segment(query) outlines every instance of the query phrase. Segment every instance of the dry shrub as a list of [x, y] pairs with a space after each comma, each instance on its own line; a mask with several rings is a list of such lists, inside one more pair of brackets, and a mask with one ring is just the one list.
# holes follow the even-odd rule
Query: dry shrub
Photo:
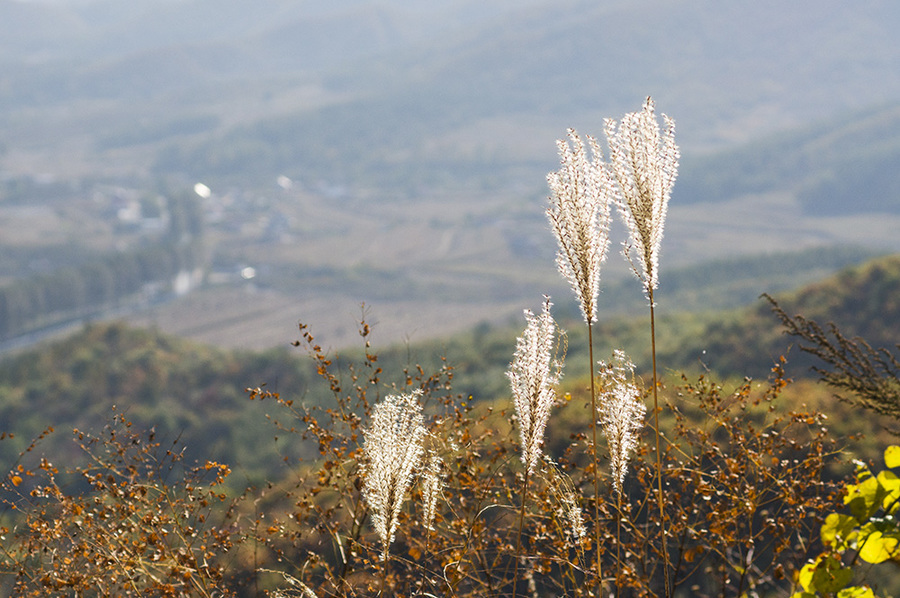
[[[374, 529], [362, 491], [364, 475], [363, 433], [383, 385], [376, 358], [367, 341], [365, 362], [342, 373], [303, 326], [303, 343], [332, 392], [333, 404], [306, 408], [274, 393], [252, 390], [252, 398], [277, 401], [298, 419], [297, 433], [319, 445], [320, 461], [298, 465], [299, 477], [289, 488], [270, 488], [256, 540], [266, 553], [266, 564], [319, 596], [493, 596], [512, 595], [514, 584], [539, 596], [590, 596], [595, 595], [597, 549], [591, 531], [599, 529], [604, 591], [623, 596], [655, 596], [663, 594], [662, 535], [655, 495], [657, 477], [654, 430], [646, 428], [631, 463], [620, 506], [613, 490], [612, 474], [601, 470], [605, 491], [595, 498], [599, 521], [594, 518], [594, 477], [590, 436], [574, 429], [566, 442], [550, 441], [556, 453], [539, 464], [529, 490], [518, 580], [515, 553], [524, 469], [518, 457], [512, 410], [477, 406], [451, 392], [452, 368], [446, 367], [432, 376], [413, 368], [393, 392], [422, 392], [426, 418], [426, 450], [440, 458], [442, 486], [432, 523], [425, 515], [430, 476], [424, 475], [425, 461], [401, 512], [387, 580], [382, 580], [382, 542]], [[785, 410], [778, 400], [788, 381], [779, 362], [766, 384], [747, 381], [729, 393], [705, 377], [660, 391], [667, 400], [660, 417], [663, 438], [662, 475], [672, 591], [678, 595], [709, 596], [759, 595], [790, 589], [793, 571], [819, 549], [817, 532], [822, 516], [841, 502], [837, 484], [829, 480], [826, 469], [839, 455], [821, 413]], [[560, 421], [585, 421], [587, 395], [558, 403]]]
[[[3, 500], [0, 589], [17, 596], [261, 596], [266, 589], [275, 595], [332, 596], [510, 596], [515, 590], [541, 596], [597, 596], [596, 563], [600, 560], [604, 592], [626, 597], [663, 595], [663, 537], [667, 537], [671, 591], [676, 595], [705, 596], [765, 595], [789, 590], [795, 570], [820, 551], [818, 525], [840, 502], [839, 486], [826, 473], [838, 452], [820, 413], [788, 410], [779, 401], [788, 382], [779, 362], [766, 383], [746, 381], [730, 392], [706, 377], [660, 388], [662, 455], [654, 455], [656, 432], [645, 426], [631, 459], [620, 497], [607, 458], [596, 473], [587, 419], [590, 401], [587, 390], [557, 399], [548, 427], [548, 438], [529, 482], [520, 558], [516, 558], [525, 469], [520, 460], [512, 405], [499, 409], [453, 394], [450, 365], [432, 374], [411, 367], [396, 385], [386, 385], [367, 339], [362, 364], [338, 367], [302, 326], [304, 344], [331, 392], [328, 404], [308, 407], [260, 388], [249, 391], [252, 399], [274, 401], [281, 407], [279, 435], [291, 431], [319, 449], [315, 460], [290, 464], [296, 476], [247, 493], [251, 499], [233, 503], [222, 488], [229, 468], [214, 462], [188, 467], [177, 449], [165, 450], [151, 434], [137, 433], [121, 413], [97, 437], [75, 432], [86, 463], [62, 473], [30, 448], [2, 480]], [[364, 437], [383, 394], [415, 396], [421, 403], [426, 431], [414, 481], [399, 501], [398, 526], [388, 562], [364, 494], [366, 465]], [[661, 462], [665, 521], [661, 526], [656, 494]], [[594, 494], [595, 472], [602, 481], [600, 495]]]
[[85, 464], [63, 473], [44, 457], [32, 468], [19, 463], [3, 485], [3, 501], [11, 527], [4, 527], [4, 569], [0, 584], [15, 596], [229, 596], [235, 594], [223, 588], [227, 557], [236, 532], [222, 487], [230, 468], [212, 461], [196, 467], [185, 466], [180, 451], [163, 449], [152, 433], [134, 431], [124, 414], [116, 414], [98, 438], [75, 430], [75, 440], [84, 453]]

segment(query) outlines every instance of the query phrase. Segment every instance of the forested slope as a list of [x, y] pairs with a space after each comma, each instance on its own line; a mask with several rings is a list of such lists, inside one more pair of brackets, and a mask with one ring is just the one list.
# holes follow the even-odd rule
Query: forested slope
[[[219, 350], [145, 330], [129, 328], [119, 324], [91, 325], [69, 338], [0, 361], [0, 432], [14, 432], [17, 438], [0, 446], [8, 462], [48, 425], [57, 431], [40, 446], [51, 453], [70, 452], [69, 431], [97, 429], [107, 421], [114, 405], [139, 427], [155, 428], [160, 439], [186, 447], [189, 456], [226, 462], [256, 481], [270, 475], [286, 454], [297, 455], [300, 449], [280, 437], [266, 415], [278, 419], [280, 410], [272, 403], [250, 401], [245, 389], [260, 385], [300, 404], [328, 399], [328, 389], [301, 348], [256, 353]], [[792, 346], [767, 302], [761, 300], [743, 309], [709, 313], [672, 313], [664, 294], [659, 294], [660, 311], [665, 314], [657, 323], [660, 368], [674, 375], [683, 370], [710, 370], [715, 376], [765, 378], [778, 356], [787, 354], [789, 376], [807, 377], [812, 360]], [[824, 323], [834, 321], [848, 336], [861, 335], [874, 346], [894, 347], [900, 334], [900, 255], [872, 260], [795, 291], [776, 295], [784, 309]], [[508, 385], [505, 374], [523, 324], [515, 322], [506, 327], [481, 326], [455, 337], [413, 345], [369, 349], [378, 353], [384, 387], [403, 378], [403, 370], [421, 363], [428, 374], [446, 363], [453, 367], [454, 391], [481, 401], [507, 397]], [[607, 359], [613, 348], [624, 347], [645, 372], [648, 364], [646, 317], [624, 316], [597, 323], [595, 334], [597, 358]], [[565, 381], [576, 386], [586, 367], [585, 343], [578, 320], [561, 322], [569, 330]], [[359, 360], [363, 351], [350, 349], [341, 353], [338, 364]]]
[[302, 397], [312, 377], [309, 364], [282, 351], [259, 353], [229, 352], [118, 324], [93, 325], [64, 340], [8, 358], [0, 364], [0, 421], [5, 432], [13, 432], [17, 437], [1, 446], [3, 458], [8, 462], [48, 425], [56, 429], [38, 448], [51, 454], [75, 456], [70, 433], [74, 427], [84, 431], [97, 430], [109, 421], [115, 408], [141, 429], [154, 428], [161, 442], [186, 449], [189, 460], [214, 459], [234, 465], [239, 474], [260, 475], [263, 467], [277, 467], [280, 448], [272, 441], [273, 431], [265, 416], [266, 407], [250, 403], [244, 389], [267, 382], [272, 391], [280, 390]]

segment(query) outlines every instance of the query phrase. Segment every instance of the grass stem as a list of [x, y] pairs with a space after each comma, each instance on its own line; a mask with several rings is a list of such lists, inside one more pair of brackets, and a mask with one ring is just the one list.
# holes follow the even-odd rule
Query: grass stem
[[529, 475], [529, 471], [526, 466], [523, 482], [522, 497], [522, 502], [520, 514], [519, 526], [515, 556], [515, 563], [513, 583], [513, 598], [517, 597], [519, 562], [521, 555], [521, 543], [525, 517], [527, 492]]
[[652, 285], [648, 285], [648, 294], [650, 305], [651, 344], [653, 379], [654, 421], [656, 445], [657, 485], [657, 495], [660, 519], [661, 541], [664, 568], [663, 573], [666, 598], [671, 598], [671, 591], [669, 579], [669, 566], [663, 492], [663, 476], [660, 446], [660, 439], [661, 433], [659, 425], [658, 386], [656, 351], [655, 314], [655, 305]]
[[594, 519], [597, 581], [598, 597], [602, 598], [602, 556], [600, 542], [600, 523], [599, 506], [600, 494], [599, 463], [597, 449], [597, 423], [598, 415], [596, 405], [596, 390], [594, 368], [592, 324], [589, 318], [587, 322], [590, 366], [591, 412], [592, 454], [594, 481]]

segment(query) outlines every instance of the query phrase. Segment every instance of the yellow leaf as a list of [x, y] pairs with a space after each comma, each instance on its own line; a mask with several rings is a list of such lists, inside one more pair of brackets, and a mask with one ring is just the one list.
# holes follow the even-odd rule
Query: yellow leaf
[[866, 562], [875, 564], [887, 561], [897, 554], [898, 544], [900, 544], [897, 539], [883, 536], [881, 532], [876, 530], [868, 534], [859, 548], [859, 556]]
[[885, 464], [888, 468], [892, 468], [900, 466], [900, 446], [893, 445], [887, 447], [884, 453]]
[[892, 472], [887, 470], [879, 473], [877, 479], [886, 492], [882, 500], [882, 506], [885, 510], [897, 505], [900, 500], [900, 478]]
[[821, 537], [823, 544], [836, 548], [844, 545], [854, 534], [854, 530], [858, 523], [856, 519], [848, 515], [833, 513], [827, 516], [821, 528]]
[[837, 598], [876, 598], [873, 591], [867, 586], [855, 586], [853, 587], [845, 588], [838, 592]]
[[803, 588], [805, 590], [809, 591], [813, 576], [817, 566], [820, 559], [816, 561], [807, 563], [800, 571], [798, 581]]

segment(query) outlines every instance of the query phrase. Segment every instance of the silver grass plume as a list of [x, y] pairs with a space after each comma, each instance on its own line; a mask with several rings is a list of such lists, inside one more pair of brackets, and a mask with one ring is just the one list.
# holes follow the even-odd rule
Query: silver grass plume
[[591, 157], [588, 157], [584, 144], [574, 129], [567, 129], [568, 140], [557, 140], [561, 165], [559, 171], [548, 174], [547, 179], [551, 193], [547, 216], [558, 242], [557, 263], [560, 272], [572, 287], [578, 299], [586, 322], [596, 321], [596, 303], [599, 290], [600, 266], [605, 259], [609, 243], [608, 233], [610, 217], [610, 206], [614, 196], [614, 185], [609, 172], [602, 162], [602, 151], [594, 138], [587, 136]]
[[549, 457], [545, 456], [545, 464], [547, 468], [547, 477], [550, 487], [560, 506], [556, 511], [560, 521], [568, 520], [569, 526], [567, 534], [573, 546], [588, 534], [584, 524], [582, 511], [579, 505], [579, 496], [571, 479]]
[[513, 361], [507, 373], [511, 384], [522, 447], [522, 460], [529, 475], [533, 474], [541, 457], [544, 431], [555, 399], [555, 390], [561, 375], [561, 362], [553, 358], [556, 344], [555, 323], [550, 312], [551, 304], [549, 297], [545, 297], [542, 313], [537, 317], [529, 310], [525, 310], [527, 325], [522, 337], [518, 338]]
[[561, 500], [565, 508], [565, 512], [570, 524], [570, 532], [573, 544], [581, 540], [587, 533], [583, 520], [581, 508], [578, 504], [577, 497], [573, 491], [568, 491], [561, 496]]
[[264, 568], [259, 571], [278, 574], [282, 576], [289, 584], [298, 589], [279, 589], [272, 592], [273, 598], [318, 598], [316, 594], [303, 582], [284, 572]]
[[676, 178], [680, 154], [674, 138], [675, 122], [664, 114], [665, 130], [662, 136], [655, 116], [653, 99], [648, 96], [641, 111], [625, 115], [619, 123], [612, 119], [605, 119], [605, 130], [610, 150], [610, 166], [620, 194], [616, 201], [619, 211], [629, 231], [630, 239], [625, 245], [625, 254], [635, 274], [642, 282], [647, 294], [658, 287], [658, 259], [669, 199]]
[[630, 455], [636, 447], [638, 434], [643, 427], [646, 408], [641, 399], [641, 390], [634, 382], [634, 366], [623, 351], [615, 350], [612, 363], [599, 362], [601, 385], [600, 401], [598, 407], [600, 424], [608, 441], [614, 490], [621, 499], [624, 480]]
[[398, 524], [398, 519], [404, 499], [411, 486], [416, 471], [420, 466], [424, 450], [423, 443], [426, 432], [419, 398], [423, 392], [417, 391], [410, 394], [388, 396], [375, 406], [370, 427], [365, 430], [363, 450], [366, 462], [364, 473], [365, 477], [362, 493], [372, 512], [373, 523], [382, 543], [382, 560], [387, 560], [389, 547], [394, 539]]
[[430, 531], [434, 530], [433, 523], [437, 508], [438, 499], [441, 493], [443, 479], [441, 474], [442, 460], [437, 454], [430, 452], [427, 466], [422, 476], [423, 490], [423, 525], [426, 530]]

